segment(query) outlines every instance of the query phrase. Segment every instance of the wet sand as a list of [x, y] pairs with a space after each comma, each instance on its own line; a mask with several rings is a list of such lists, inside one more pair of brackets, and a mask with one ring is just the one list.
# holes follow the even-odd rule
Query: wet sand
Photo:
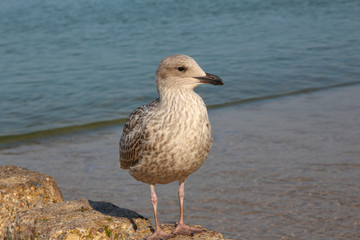
[[[228, 107], [208, 111], [213, 126], [214, 144], [210, 155], [203, 167], [189, 178], [185, 187], [185, 221], [190, 224], [199, 224], [204, 227], [222, 232], [225, 237], [236, 239], [360, 239], [360, 90], [360, 86], [352, 86]], [[81, 198], [109, 201], [121, 207], [129, 208], [153, 220], [149, 186], [134, 180], [125, 170], [120, 170], [118, 160], [118, 144], [122, 126], [118, 126], [85, 133], [61, 137], [0, 151], [0, 164], [13, 164], [45, 173], [54, 177], [62, 191], [66, 200]], [[177, 183], [156, 186], [159, 199], [159, 222], [176, 222], [178, 217]]]

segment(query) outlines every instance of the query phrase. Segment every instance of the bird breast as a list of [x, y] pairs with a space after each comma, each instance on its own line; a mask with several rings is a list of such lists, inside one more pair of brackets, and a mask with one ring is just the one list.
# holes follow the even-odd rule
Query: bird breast
[[129, 171], [138, 180], [149, 183], [166, 183], [178, 180], [184, 179], [199, 168], [203, 164], [207, 157], [212, 144], [211, 129], [206, 107], [202, 99], [194, 92], [182, 95], [178, 94], [171, 99], [160, 99], [160, 103], [157, 110], [148, 116], [144, 128], [144, 135], [143, 146], [140, 152], [141, 161]]

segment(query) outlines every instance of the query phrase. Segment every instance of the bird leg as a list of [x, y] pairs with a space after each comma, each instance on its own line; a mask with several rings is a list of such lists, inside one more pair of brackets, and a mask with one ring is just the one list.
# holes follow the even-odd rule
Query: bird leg
[[192, 235], [196, 233], [200, 233], [204, 231], [196, 228], [190, 227], [184, 224], [183, 215], [183, 203], [185, 194], [184, 189], [184, 181], [181, 181], [179, 185], [178, 192], [180, 208], [180, 216], [179, 221], [173, 233], [177, 235]]
[[157, 196], [155, 190], [155, 185], [153, 184], [150, 185], [151, 193], [151, 201], [153, 206], [156, 228], [154, 233], [146, 238], [146, 240], [158, 240], [171, 238], [175, 236], [174, 234], [165, 233], [160, 227], [158, 220], [157, 211], [157, 202], [158, 204]]

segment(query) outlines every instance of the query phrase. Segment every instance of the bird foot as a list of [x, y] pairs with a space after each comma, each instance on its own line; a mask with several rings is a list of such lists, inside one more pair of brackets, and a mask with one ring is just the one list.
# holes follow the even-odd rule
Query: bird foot
[[175, 235], [170, 233], [165, 233], [162, 229], [158, 228], [154, 233], [146, 238], [146, 240], [163, 240], [175, 237]]
[[204, 232], [204, 230], [199, 229], [187, 226], [188, 225], [182, 224], [178, 224], [174, 232], [173, 233], [173, 234], [178, 235], [184, 235], [193, 236], [194, 234]]

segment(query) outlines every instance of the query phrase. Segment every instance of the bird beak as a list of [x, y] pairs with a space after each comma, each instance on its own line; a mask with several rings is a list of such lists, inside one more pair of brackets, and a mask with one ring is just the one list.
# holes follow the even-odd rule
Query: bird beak
[[224, 81], [219, 77], [218, 76], [207, 73], [206, 72], [206, 76], [200, 77], [193, 77], [200, 80], [200, 83], [204, 83], [216, 85], [224, 85]]

